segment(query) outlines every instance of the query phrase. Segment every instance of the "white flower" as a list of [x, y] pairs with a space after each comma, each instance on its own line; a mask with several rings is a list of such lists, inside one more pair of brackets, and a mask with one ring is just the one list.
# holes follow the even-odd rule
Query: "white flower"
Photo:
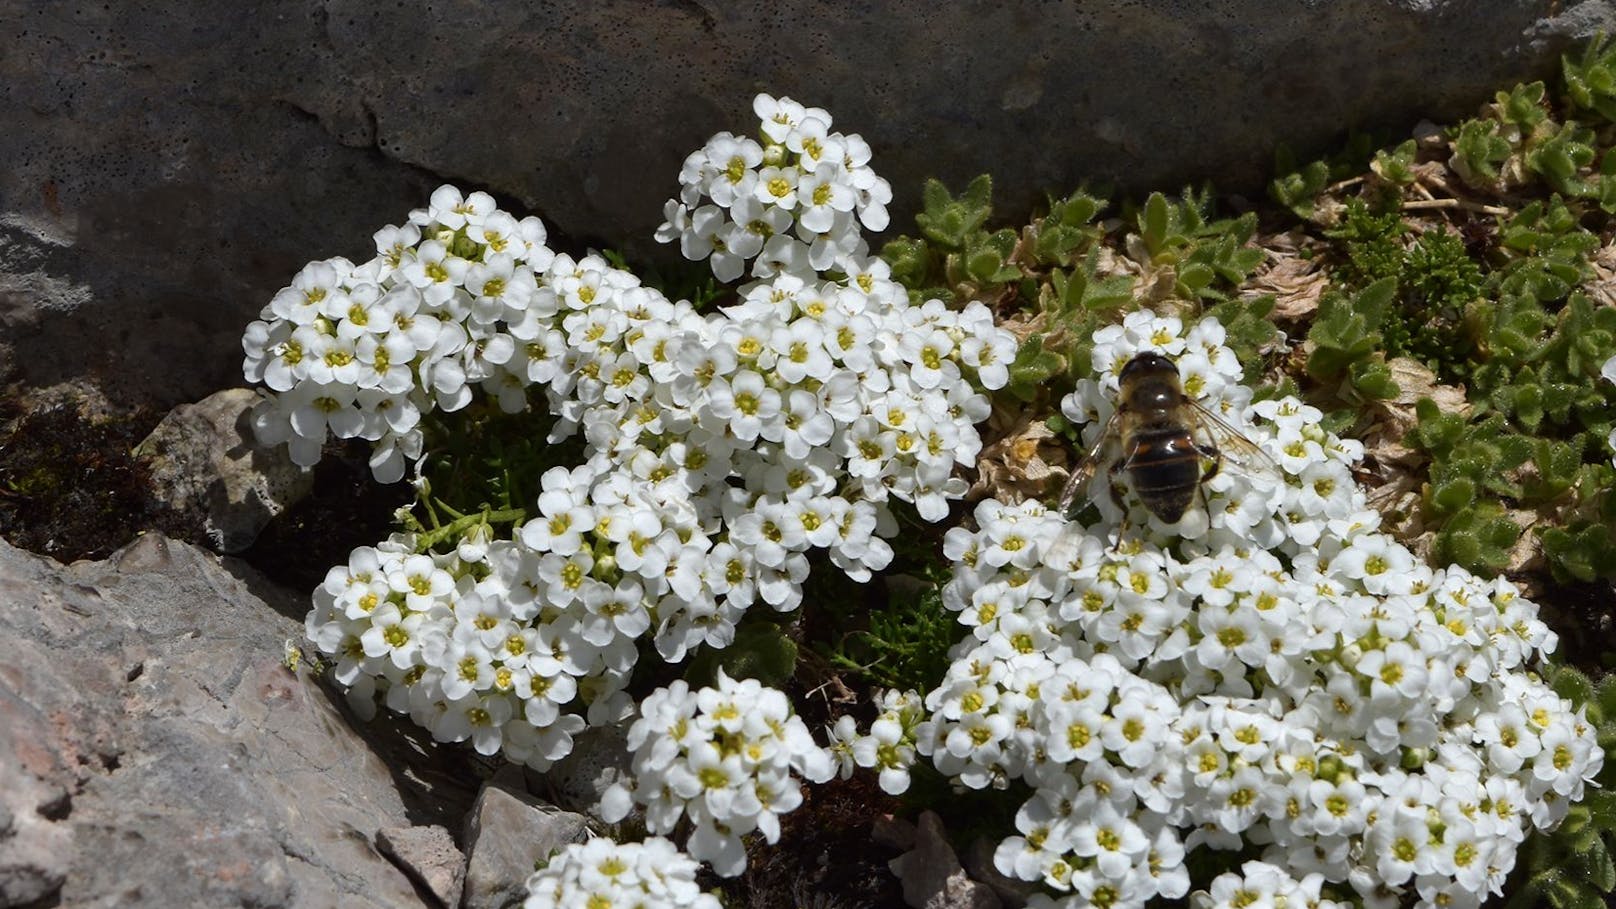
[[567, 845], [526, 881], [527, 896], [522, 909], [573, 909], [577, 907], [642, 907], [646, 909], [719, 909], [719, 899], [701, 891], [696, 881], [699, 864], [663, 837], [654, 836], [641, 843], [620, 844], [602, 837]]

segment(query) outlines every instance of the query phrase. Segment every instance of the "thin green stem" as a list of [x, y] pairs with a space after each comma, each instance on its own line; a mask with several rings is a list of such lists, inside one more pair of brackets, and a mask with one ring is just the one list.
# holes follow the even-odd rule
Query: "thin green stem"
[[420, 551], [425, 551], [448, 539], [459, 535], [468, 529], [480, 523], [499, 524], [513, 524], [521, 522], [526, 516], [525, 509], [514, 508], [495, 511], [485, 511], [461, 516], [449, 523], [435, 528], [418, 539], [416, 545]]

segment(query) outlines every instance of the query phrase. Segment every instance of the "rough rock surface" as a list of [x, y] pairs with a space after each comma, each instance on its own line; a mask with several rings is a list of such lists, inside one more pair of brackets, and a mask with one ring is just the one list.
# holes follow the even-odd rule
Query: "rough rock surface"
[[525, 883], [539, 862], [547, 861], [553, 853], [570, 844], [589, 839], [588, 819], [545, 803], [528, 793], [522, 770], [509, 764], [485, 784], [467, 819], [463, 838], [468, 856], [463, 909], [503, 909], [520, 904], [526, 895]]
[[401, 828], [384, 828], [377, 833], [377, 847], [416, 881], [424, 885], [446, 909], [458, 909], [461, 903], [465, 876], [465, 860], [447, 829], [435, 825]]
[[1215, 177], [1225, 190], [1257, 189], [1280, 141], [1314, 153], [1349, 126], [1407, 129], [1421, 116], [1443, 119], [1469, 112], [1505, 83], [1550, 72], [1567, 40], [1613, 26], [1611, 0], [1160, 0], [1073, 4], [891, 0], [847, 6], [828, 16], [822, 3], [600, 3], [284, 0], [221, 17], [217, 2], [174, 0], [65, 5], [53, 0], [15, 0], [0, 7], [0, 34], [10, 36], [0, 66], [0, 157], [0, 344], [0, 377], [18, 366], [30, 386], [93, 373], [114, 395], [167, 407], [239, 381], [241, 329], [306, 260], [334, 255], [368, 256], [372, 231], [399, 220], [443, 180], [490, 189], [568, 232], [642, 254], [684, 156], [719, 129], [746, 130], [752, 93], [763, 89], [830, 109], [840, 128], [865, 135], [895, 190], [894, 231], [905, 229], [927, 175], [959, 185], [973, 174], [994, 172], [998, 197], [1012, 211], [1088, 178], [1117, 178], [1139, 189]]
[[203, 521], [203, 531], [216, 551], [238, 553], [250, 547], [266, 524], [312, 491], [315, 474], [292, 463], [286, 446], [267, 448], [256, 444], [249, 417], [259, 394], [247, 388], [233, 388], [214, 393], [200, 401], [172, 409], [134, 452], [149, 463], [156, 498], [175, 511], [197, 513]]
[[63, 566], [0, 543], [0, 826], [0, 906], [43, 904], [76, 907], [406, 907], [427, 905], [413, 883], [371, 845], [379, 828], [435, 823], [458, 826], [472, 793], [450, 751], [418, 748], [380, 722], [357, 731], [321, 686], [283, 666], [284, 643], [301, 634], [302, 597], [278, 592], [246, 567], [150, 533], [106, 560]]
[[901, 879], [905, 902], [914, 909], [1001, 909], [1002, 901], [989, 885], [972, 879], [967, 875], [948, 841], [941, 819], [935, 812], [925, 811], [920, 815], [916, 828], [916, 839], [914, 848], [889, 863], [893, 873]]

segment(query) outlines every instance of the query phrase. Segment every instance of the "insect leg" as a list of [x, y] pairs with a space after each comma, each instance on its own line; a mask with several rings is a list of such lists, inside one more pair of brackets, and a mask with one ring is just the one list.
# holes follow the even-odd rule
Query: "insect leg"
[[1126, 465], [1125, 459], [1119, 458], [1111, 463], [1107, 472], [1108, 490], [1114, 503], [1126, 513], [1126, 507], [1123, 496], [1118, 484], [1118, 479]]
[[1117, 529], [1117, 535], [1112, 544], [1110, 551], [1114, 553], [1119, 550], [1128, 529], [1130, 511], [1118, 482], [1119, 475], [1127, 468], [1127, 458], [1119, 458], [1110, 465], [1108, 472], [1108, 489], [1112, 500], [1122, 512], [1122, 517]]
[[1196, 449], [1199, 454], [1211, 462], [1210, 466], [1205, 469], [1200, 479], [1200, 483], [1204, 483], [1214, 477], [1220, 472], [1223, 462], [1222, 452], [1214, 446], [1197, 444]]

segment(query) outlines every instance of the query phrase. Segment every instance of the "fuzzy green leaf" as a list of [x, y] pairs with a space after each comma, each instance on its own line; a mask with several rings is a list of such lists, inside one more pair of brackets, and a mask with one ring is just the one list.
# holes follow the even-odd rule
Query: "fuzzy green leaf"
[[1315, 201], [1328, 185], [1330, 177], [1330, 166], [1323, 160], [1314, 161], [1298, 166], [1293, 155], [1288, 148], [1282, 146], [1276, 153], [1275, 179], [1269, 184], [1269, 195], [1278, 203], [1306, 221], [1314, 216]]
[[1606, 35], [1600, 35], [1585, 47], [1579, 59], [1574, 62], [1569, 56], [1562, 57], [1562, 75], [1569, 108], [1573, 111], [1582, 110], [1596, 113], [1608, 122], [1616, 123], [1616, 46], [1611, 43]]
[[1499, 168], [1508, 159], [1511, 149], [1510, 144], [1496, 133], [1496, 122], [1488, 120], [1470, 120], [1460, 125], [1454, 139], [1455, 150], [1450, 163], [1466, 183], [1477, 188], [1488, 188], [1498, 181], [1500, 174]]
[[1415, 140], [1409, 139], [1394, 148], [1378, 150], [1375, 154], [1371, 167], [1376, 174], [1391, 183], [1401, 186], [1411, 184], [1415, 179], [1412, 167], [1416, 157], [1417, 147]]
[[1542, 547], [1550, 562], [1551, 570], [1558, 576], [1568, 576], [1584, 582], [1590, 582], [1602, 576], [1616, 574], [1616, 542], [1609, 527], [1596, 523], [1580, 523], [1569, 528], [1553, 527], [1544, 529], [1540, 536]]
[[734, 679], [756, 679], [770, 686], [779, 687], [789, 680], [795, 671], [798, 649], [780, 625], [769, 620], [740, 623], [731, 645], [721, 649], [703, 648], [692, 659], [685, 677], [691, 681], [708, 684], [714, 683], [719, 667]]
[[1474, 481], [1465, 477], [1460, 477], [1433, 489], [1430, 496], [1432, 505], [1441, 512], [1456, 513], [1475, 499], [1476, 489]]
[[1581, 705], [1590, 701], [1595, 695], [1594, 685], [1587, 675], [1580, 670], [1569, 665], [1563, 665], [1556, 668], [1551, 687], [1559, 695], [1570, 700], [1575, 705]]
[[1609, 893], [1616, 888], [1616, 862], [1613, 862], [1610, 851], [1603, 839], [1595, 837], [1583, 855], [1583, 859], [1587, 867], [1591, 884], [1601, 893]]
[[1396, 279], [1386, 278], [1371, 284], [1350, 298], [1337, 294], [1327, 294], [1321, 301], [1319, 311], [1307, 337], [1317, 345], [1307, 364], [1308, 373], [1316, 378], [1325, 380], [1335, 377], [1348, 368], [1352, 362], [1366, 358], [1380, 346], [1381, 336], [1380, 329], [1396, 291]]
[[1038, 387], [1053, 377], [1065, 372], [1068, 365], [1066, 359], [1059, 354], [1044, 348], [1044, 338], [1040, 335], [1032, 335], [1022, 344], [1014, 361], [1009, 368], [1011, 392], [1024, 400], [1030, 399]]
[[970, 235], [981, 228], [991, 214], [991, 179], [985, 174], [973, 180], [962, 197], [954, 198], [939, 180], [928, 180], [923, 191], [924, 211], [916, 215], [916, 223], [929, 240], [948, 250], [960, 250], [964, 248]]
[[1359, 361], [1353, 363], [1349, 369], [1350, 380], [1354, 388], [1368, 398], [1382, 400], [1394, 398], [1400, 393], [1400, 389], [1389, 368], [1383, 361]]
[[901, 236], [883, 245], [880, 257], [890, 265], [893, 279], [909, 287], [921, 286], [928, 283], [928, 273], [930, 269], [930, 257], [929, 248], [924, 240], [913, 239], [906, 236]]
[[1148, 250], [1153, 254], [1161, 250], [1167, 239], [1170, 226], [1169, 221], [1168, 203], [1163, 195], [1159, 192], [1150, 194], [1140, 214], [1138, 224], [1141, 236]]
[[1522, 133], [1530, 133], [1536, 126], [1547, 118], [1548, 112], [1544, 104], [1546, 85], [1541, 81], [1518, 85], [1509, 91], [1497, 92], [1496, 99], [1503, 120], [1518, 127]]

